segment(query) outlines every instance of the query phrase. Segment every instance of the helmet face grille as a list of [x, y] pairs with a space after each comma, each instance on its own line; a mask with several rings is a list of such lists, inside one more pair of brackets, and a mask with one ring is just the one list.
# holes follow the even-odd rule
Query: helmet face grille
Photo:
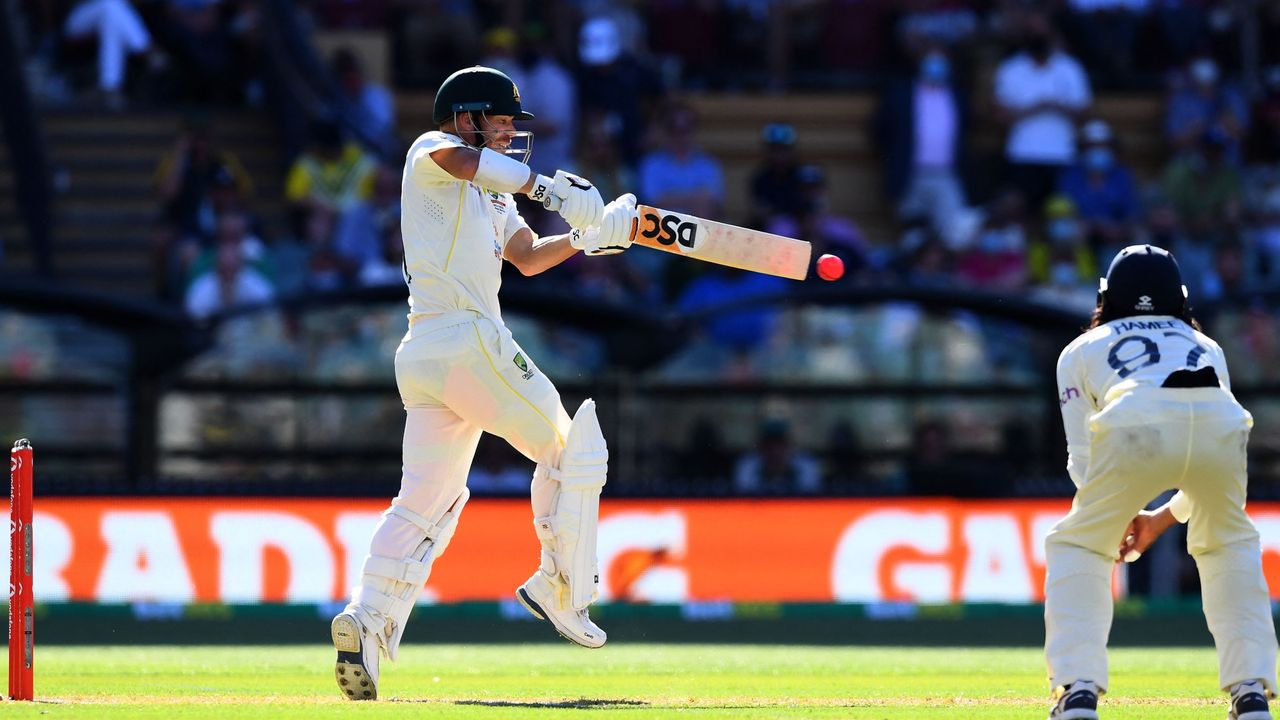
[[1149, 245], [1137, 245], [1124, 248], [1114, 259], [1100, 288], [1109, 308], [1116, 317], [1139, 315], [1178, 315], [1182, 313], [1186, 297], [1178, 264], [1171, 254], [1164, 249]]

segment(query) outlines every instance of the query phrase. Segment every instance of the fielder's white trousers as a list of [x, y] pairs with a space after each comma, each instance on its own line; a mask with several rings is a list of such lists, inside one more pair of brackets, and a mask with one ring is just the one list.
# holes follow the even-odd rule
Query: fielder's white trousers
[[1194, 503], [1188, 529], [1188, 549], [1195, 559], [1201, 579], [1204, 613], [1219, 656], [1219, 683], [1223, 690], [1242, 680], [1260, 679], [1275, 693], [1277, 646], [1268, 591], [1262, 572], [1259, 535], [1244, 509], [1246, 494], [1246, 446], [1252, 419], [1227, 391], [1217, 388], [1180, 389], [1139, 387], [1112, 399], [1091, 419], [1090, 459], [1085, 483], [1078, 488], [1070, 513], [1051, 530], [1046, 540], [1046, 655], [1051, 686], [1056, 688], [1084, 678], [1108, 688], [1107, 640], [1112, 620], [1111, 578], [1119, 544], [1129, 521], [1154, 497], [1168, 488], [1182, 489]]
[[[502, 437], [530, 460], [547, 467], [557, 466], [570, 421], [555, 387], [514, 340], [507, 328], [473, 312], [463, 311], [413, 321], [395, 356], [396, 381], [406, 410], [401, 488], [393, 502], [437, 523], [463, 490], [482, 430]], [[403, 558], [422, 541], [418, 528], [396, 516], [384, 516], [376, 529], [371, 546], [372, 555]], [[552, 512], [556, 487], [546, 473], [533, 473], [531, 494], [534, 516], [546, 516]]]
[[142, 52], [150, 47], [151, 39], [145, 25], [128, 0], [84, 0], [71, 11], [65, 23], [65, 33], [71, 37], [84, 37], [96, 35], [99, 43], [99, 87], [103, 90], [115, 91], [121, 87], [124, 77], [124, 67], [127, 54]]

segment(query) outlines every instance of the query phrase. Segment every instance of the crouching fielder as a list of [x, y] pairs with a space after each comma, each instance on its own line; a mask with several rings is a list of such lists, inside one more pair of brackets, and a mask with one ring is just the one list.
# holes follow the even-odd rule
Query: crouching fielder
[[[351, 700], [377, 699], [380, 653], [395, 661], [407, 620], [434, 562], [445, 553], [469, 499], [466, 480], [481, 432], [495, 433], [537, 464], [531, 486], [534, 529], [542, 547], [539, 567], [516, 592], [519, 602], [569, 640], [589, 648], [604, 645], [607, 635], [591, 621], [586, 607], [597, 597], [596, 530], [599, 495], [606, 480], [608, 454], [592, 400], [586, 400], [570, 420], [553, 385], [511, 336], [500, 315], [498, 293], [504, 258], [528, 276], [555, 266], [581, 250], [590, 255], [614, 254], [629, 246], [636, 199], [628, 194], [605, 207], [596, 189], [584, 179], [559, 171], [554, 179], [537, 175], [518, 159], [514, 141], [530, 142], [529, 133], [514, 130], [514, 121], [532, 117], [521, 109], [518, 88], [504, 73], [477, 66], [450, 75], [436, 95], [433, 118], [439, 130], [422, 134], [409, 149], [402, 180], [403, 273], [409, 289], [409, 328], [395, 355], [396, 380], [406, 411], [401, 489], [376, 527], [359, 583], [348, 606], [331, 621], [332, 640], [337, 651], [336, 681]], [[571, 233], [538, 239], [516, 210], [513, 192], [544, 202], [554, 194]]]
[[[1071, 512], [1053, 527], [1046, 539], [1046, 658], [1055, 700], [1050, 720], [1097, 719], [1097, 698], [1109, 688], [1106, 644], [1112, 619], [1111, 578], [1118, 545], [1126, 553], [1144, 548], [1154, 535], [1153, 518], [1140, 512], [1151, 498], [1172, 487], [1180, 490], [1158, 516], [1189, 520], [1188, 547], [1196, 562], [1202, 583], [1203, 609], [1219, 655], [1219, 687], [1231, 693], [1229, 720], [1270, 720], [1267, 698], [1275, 696], [1277, 647], [1268, 591], [1262, 572], [1259, 535], [1246, 513], [1246, 445], [1253, 418], [1232, 396], [1224, 353], [1190, 315], [1177, 263], [1167, 251], [1148, 244], [1122, 249], [1100, 283], [1099, 302], [1089, 329], [1064, 349], [1058, 361], [1057, 376], [1069, 455], [1068, 470], [1077, 488]], [[1133, 547], [1135, 533], [1144, 535], [1141, 547]]]

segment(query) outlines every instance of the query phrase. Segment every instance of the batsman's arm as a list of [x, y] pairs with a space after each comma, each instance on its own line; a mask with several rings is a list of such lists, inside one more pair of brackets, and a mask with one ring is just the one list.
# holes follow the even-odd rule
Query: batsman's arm
[[525, 227], [516, 232], [507, 242], [503, 250], [503, 257], [514, 265], [525, 276], [537, 275], [563, 262], [579, 251], [571, 245], [568, 234], [543, 237], [536, 236], [531, 229]]
[[[597, 190], [589, 181], [559, 169], [553, 178], [538, 174], [526, 165], [503, 154], [487, 148], [479, 150], [469, 147], [456, 145], [432, 149], [430, 156], [435, 165], [454, 179], [470, 181], [488, 189], [502, 193], [520, 193], [560, 214], [571, 227], [583, 229], [599, 225], [603, 216], [604, 204]], [[415, 162], [415, 177], [418, 168]]]
[[450, 176], [457, 179], [471, 181], [499, 192], [529, 194], [540, 177], [527, 166], [492, 150], [487, 151], [461, 146], [451, 146], [436, 149], [430, 153], [431, 159]]

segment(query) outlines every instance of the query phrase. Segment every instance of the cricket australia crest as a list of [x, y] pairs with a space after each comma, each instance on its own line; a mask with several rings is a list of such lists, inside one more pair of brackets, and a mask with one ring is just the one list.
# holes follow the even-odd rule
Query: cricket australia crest
[[522, 374], [523, 379], [528, 380], [533, 376], [534, 371], [530, 369], [522, 354], [518, 352], [513, 359], [514, 364], [518, 367]]

